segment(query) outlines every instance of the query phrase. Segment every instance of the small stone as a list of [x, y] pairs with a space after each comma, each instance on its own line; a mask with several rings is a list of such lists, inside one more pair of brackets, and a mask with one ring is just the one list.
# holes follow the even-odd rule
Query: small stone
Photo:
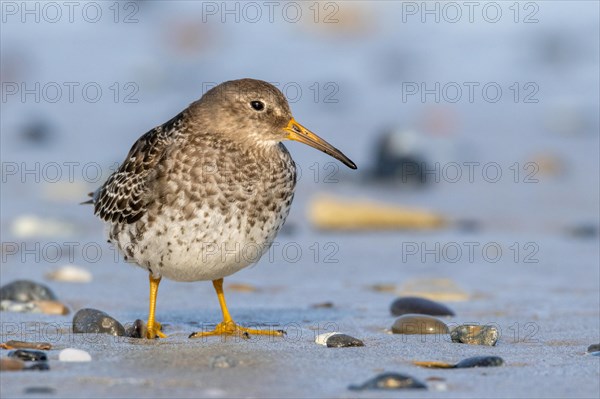
[[234, 359], [225, 355], [220, 355], [213, 357], [211, 360], [211, 367], [212, 369], [221, 368], [231, 368], [236, 366], [238, 362]]
[[19, 302], [8, 300], [2, 300], [0, 303], [0, 311], [16, 312], [21, 313], [42, 313], [41, 309], [38, 308], [34, 302]]
[[327, 340], [332, 336], [338, 334], [342, 334], [338, 332], [329, 332], [331, 333], [326, 333], [320, 334], [315, 337], [315, 343], [319, 344], [320, 345], [327, 346]]
[[326, 346], [329, 347], [339, 348], [346, 347], [360, 347], [364, 346], [363, 341], [348, 335], [344, 334], [335, 334], [331, 336], [326, 340]]
[[38, 387], [32, 386], [34, 387], [29, 387], [25, 388], [24, 392], [25, 394], [36, 395], [46, 395], [53, 394], [55, 393], [55, 389], [50, 387], [44, 387], [42, 386]]
[[117, 336], [125, 336], [125, 329], [119, 322], [104, 312], [94, 309], [86, 308], [80, 310], [74, 315], [73, 322], [73, 333], [80, 333], [107, 334]]
[[25, 303], [35, 301], [57, 301], [57, 296], [53, 293], [51, 289], [44, 285], [28, 280], [18, 280], [5, 285], [0, 288], [0, 300], [2, 301], [6, 300]]
[[480, 325], [464, 324], [466, 325], [461, 325], [453, 329], [450, 334], [452, 342], [462, 343], [474, 345], [481, 345], [494, 346], [499, 338], [499, 332], [496, 327], [489, 325]]
[[58, 237], [71, 237], [77, 234], [77, 230], [74, 225], [60, 220], [50, 219], [43, 219], [33, 215], [23, 215], [15, 219], [11, 227], [11, 231], [16, 237], [21, 239], [47, 237], [55, 239]]
[[50, 280], [58, 281], [62, 282], [83, 283], [87, 283], [92, 281], [92, 274], [88, 271], [80, 267], [72, 265], [65, 265], [49, 273], [47, 273], [45, 277]]
[[25, 370], [32, 370], [45, 371], [50, 370], [49, 364], [46, 362], [34, 362], [29, 364], [27, 364], [25, 368]]
[[31, 342], [11, 340], [4, 343], [0, 344], [0, 348], [5, 349], [29, 349], [48, 350], [52, 348], [52, 344], [45, 342]]
[[400, 295], [405, 296], [412, 296], [421, 297], [436, 301], [464, 301], [469, 299], [469, 295], [452, 280], [445, 278], [436, 278], [432, 279], [418, 279], [406, 282], [400, 290]]
[[47, 361], [47, 356], [45, 352], [34, 350], [30, 350], [18, 349], [20, 350], [15, 350], [8, 353], [8, 357], [15, 358], [25, 361]]
[[456, 363], [455, 368], [462, 368], [485, 367], [495, 367], [504, 365], [504, 361], [501, 357], [495, 356], [477, 356], [461, 360], [460, 362]]
[[26, 363], [18, 359], [5, 358], [1, 358], [0, 361], [0, 371], [16, 371], [24, 369]]
[[311, 308], [315, 309], [324, 308], [333, 308], [334, 306], [333, 302], [321, 302], [323, 303], [319, 303], [311, 305]]
[[147, 334], [147, 329], [146, 324], [143, 320], [139, 319], [136, 319], [132, 325], [127, 327], [126, 329], [125, 336], [132, 338], [140, 338], [138, 339], [146, 338]]
[[88, 362], [92, 360], [91, 355], [86, 351], [73, 348], [67, 348], [62, 350], [59, 354], [59, 360], [66, 362]]
[[573, 237], [586, 239], [589, 238], [595, 238], [599, 235], [599, 230], [597, 226], [590, 224], [583, 224], [576, 226], [572, 227], [569, 231]]
[[393, 284], [389, 284], [382, 283], [378, 284], [374, 284], [367, 287], [371, 290], [378, 292], [394, 292], [397, 287]]
[[450, 368], [455, 368], [456, 365], [451, 363], [444, 362], [438, 361], [413, 361], [412, 363], [415, 365], [422, 367], [429, 368], [443, 369]]
[[436, 316], [455, 316], [454, 312], [443, 304], [425, 298], [417, 297], [403, 297], [395, 300], [392, 304], [390, 308], [392, 315], [399, 316], [406, 314], [420, 314]]
[[594, 352], [599, 352], [600, 350], [600, 343], [598, 344], [594, 344], [590, 345], [587, 349], [587, 352], [591, 353]]
[[349, 386], [349, 390], [384, 390], [407, 389], [427, 389], [426, 385], [420, 381], [410, 376], [397, 373], [383, 373], [360, 385], [355, 385]]
[[65, 315], [70, 313], [69, 308], [60, 302], [56, 301], [32, 301], [35, 305], [41, 312], [45, 314], [60, 315]]
[[259, 292], [260, 290], [256, 287], [252, 285], [243, 283], [230, 283], [226, 288], [227, 291], [238, 292], [248, 292], [246, 293], [255, 292]]
[[397, 319], [392, 326], [392, 332], [396, 334], [448, 334], [449, 330], [445, 323], [434, 317], [425, 315], [413, 314], [406, 314]]

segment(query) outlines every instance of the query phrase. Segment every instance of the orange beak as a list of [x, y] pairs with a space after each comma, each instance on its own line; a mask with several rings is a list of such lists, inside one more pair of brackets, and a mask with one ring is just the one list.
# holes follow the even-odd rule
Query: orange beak
[[357, 169], [356, 164], [347, 157], [339, 150], [300, 124], [296, 122], [294, 118], [291, 118], [288, 124], [284, 129], [287, 134], [286, 138], [306, 144], [323, 152], [335, 158], [343, 163], [351, 169]]

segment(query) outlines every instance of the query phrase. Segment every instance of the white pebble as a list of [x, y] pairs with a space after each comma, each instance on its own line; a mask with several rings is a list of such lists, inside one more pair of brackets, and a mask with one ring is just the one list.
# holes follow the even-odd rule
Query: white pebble
[[44, 219], [34, 215], [24, 215], [17, 218], [12, 224], [12, 232], [16, 237], [21, 238], [41, 237], [70, 236], [75, 234], [75, 229], [73, 225], [56, 219]]
[[46, 278], [50, 280], [65, 282], [83, 283], [87, 283], [92, 281], [92, 274], [87, 270], [77, 266], [71, 265], [65, 265], [47, 274], [46, 273]]
[[66, 348], [59, 353], [59, 360], [66, 362], [88, 362], [92, 360], [91, 356], [87, 351], [71, 348]]
[[340, 332], [333, 332], [329, 333], [324, 333], [317, 336], [316, 335], [315, 341], [317, 344], [325, 346], [327, 345], [327, 341], [331, 336], [341, 334]]

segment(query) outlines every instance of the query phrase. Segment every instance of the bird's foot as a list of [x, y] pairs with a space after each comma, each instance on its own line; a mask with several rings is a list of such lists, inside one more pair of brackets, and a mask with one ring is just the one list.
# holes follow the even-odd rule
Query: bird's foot
[[287, 333], [283, 330], [275, 330], [269, 329], [265, 330], [253, 329], [242, 327], [231, 321], [229, 322], [222, 322], [217, 325], [213, 331], [200, 331], [192, 333], [188, 338], [200, 338], [212, 336], [223, 336], [230, 335], [239, 336], [246, 339], [250, 338], [251, 335], [263, 335], [275, 337], [282, 337]]
[[152, 326], [148, 325], [147, 324], [146, 338], [148, 339], [163, 338], [167, 338], [167, 337], [162, 331], [162, 327], [161, 323], [157, 322], [154, 322]]

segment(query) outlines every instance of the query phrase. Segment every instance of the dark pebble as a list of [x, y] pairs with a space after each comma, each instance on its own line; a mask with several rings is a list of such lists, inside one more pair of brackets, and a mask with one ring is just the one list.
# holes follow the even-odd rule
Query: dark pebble
[[25, 361], [47, 361], [47, 356], [45, 352], [34, 350], [26, 350], [20, 349], [18, 350], [11, 351], [8, 353], [8, 357], [16, 358]]
[[333, 308], [334, 306], [333, 302], [321, 302], [323, 303], [319, 303], [311, 305], [311, 308], [317, 309], [320, 308]]
[[426, 385], [420, 381], [410, 376], [402, 374], [389, 372], [381, 374], [369, 380], [361, 385], [353, 385], [349, 386], [349, 390], [384, 390], [407, 389], [427, 389]]
[[26, 370], [34, 370], [45, 371], [50, 370], [49, 364], [46, 362], [35, 362], [30, 364], [29, 364], [23, 369]]
[[73, 321], [73, 333], [84, 333], [107, 334], [118, 336], [125, 336], [125, 329], [119, 322], [104, 312], [94, 309], [87, 308], [79, 310], [74, 316]]
[[360, 340], [351, 336], [344, 334], [336, 334], [329, 337], [326, 342], [326, 346], [329, 347], [339, 348], [346, 347], [361, 347], [365, 344]]
[[443, 304], [425, 298], [417, 297], [402, 297], [397, 299], [391, 304], [390, 310], [393, 316], [401, 316], [407, 314], [422, 314], [436, 316], [455, 316], [454, 312]]
[[27, 394], [33, 394], [37, 395], [46, 394], [51, 394], [55, 393], [55, 389], [50, 387], [45, 387], [41, 386], [37, 387], [33, 386], [34, 387], [29, 387], [25, 388], [24, 393]]
[[139, 319], [136, 319], [133, 324], [127, 327], [125, 332], [125, 336], [132, 338], [146, 338], [147, 328], [146, 329], [146, 324], [143, 320]]
[[32, 281], [24, 280], [18, 280], [5, 285], [0, 288], [0, 300], [7, 300], [19, 302], [44, 301], [53, 301], [57, 300], [56, 295], [46, 286]]
[[452, 342], [469, 344], [474, 345], [481, 345], [494, 346], [498, 340], [499, 332], [497, 328], [490, 325], [474, 325], [464, 324], [466, 325], [461, 325], [453, 329], [450, 334]]
[[587, 352], [591, 353], [592, 352], [599, 352], [600, 350], [600, 343], [598, 344], [594, 344], [590, 345], [587, 349]]
[[504, 363], [503, 359], [497, 356], [478, 356], [469, 358], [462, 360], [455, 365], [455, 368], [462, 368], [485, 367], [493, 367], [502, 366]]
[[598, 236], [598, 230], [597, 226], [590, 224], [581, 224], [583, 225], [576, 226], [570, 229], [571, 235], [577, 238], [583, 238], [585, 239], [590, 238], [594, 238]]
[[391, 328], [393, 333], [398, 334], [448, 334], [449, 330], [445, 323], [431, 316], [415, 314], [408, 314], [400, 317], [395, 321]]

